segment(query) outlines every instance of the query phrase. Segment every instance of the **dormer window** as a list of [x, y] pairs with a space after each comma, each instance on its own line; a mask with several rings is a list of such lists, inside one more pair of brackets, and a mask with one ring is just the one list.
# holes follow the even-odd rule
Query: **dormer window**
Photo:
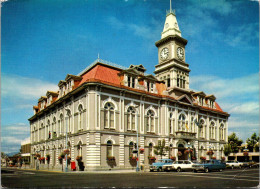
[[201, 106], [203, 106], [203, 98], [201, 97], [199, 97], [199, 101]]
[[214, 102], [212, 101], [210, 101], [210, 108], [214, 108]]
[[154, 90], [154, 85], [155, 84], [151, 83], [151, 92], [155, 91]]
[[167, 87], [170, 87], [170, 77], [168, 75], [167, 82]]
[[149, 93], [150, 89], [150, 82], [147, 82], [147, 90]]

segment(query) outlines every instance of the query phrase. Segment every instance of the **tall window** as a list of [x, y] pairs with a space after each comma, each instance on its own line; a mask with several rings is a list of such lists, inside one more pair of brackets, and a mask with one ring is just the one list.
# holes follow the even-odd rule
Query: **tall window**
[[147, 90], [149, 93], [150, 89], [150, 82], [147, 82]]
[[83, 106], [80, 104], [78, 108], [78, 130], [81, 130], [83, 127]]
[[57, 136], [56, 133], [56, 117], [53, 118], [52, 128], [53, 134], [52, 138], [55, 138]]
[[67, 117], [67, 123], [66, 123], [68, 127], [68, 132], [71, 132], [72, 131], [71, 124], [71, 116], [72, 118], [71, 112], [69, 109], [67, 112], [68, 119]]
[[213, 121], [210, 123], [210, 127], [209, 129], [210, 131], [209, 130], [210, 134], [210, 139], [214, 139], [215, 137], [215, 123]]
[[131, 78], [132, 77], [128, 76], [128, 87], [131, 87]]
[[200, 121], [199, 133], [199, 137], [204, 138], [204, 128], [205, 122], [202, 118]]
[[136, 113], [135, 109], [131, 106], [130, 106], [127, 111], [127, 130], [136, 130], [136, 126], [135, 121], [136, 123]]
[[180, 131], [184, 131], [185, 129], [185, 120], [186, 118], [184, 114], [180, 114], [179, 116], [179, 120], [178, 129]]
[[191, 117], [190, 131], [193, 132], [194, 132], [194, 117]]
[[174, 122], [173, 113], [170, 113], [169, 118], [169, 133], [172, 134], [173, 134], [174, 130]]
[[152, 110], [148, 110], [147, 115], [146, 124], [147, 128], [147, 132], [155, 132], [155, 115], [153, 111]]
[[221, 124], [219, 130], [219, 140], [224, 140], [224, 124]]
[[149, 156], [153, 156], [153, 144], [151, 143], [150, 142], [148, 152]]
[[63, 114], [60, 114], [60, 118], [58, 122], [59, 128], [59, 136], [63, 134], [62, 131], [63, 133], [63, 122], [64, 124]]
[[129, 156], [133, 156], [133, 152], [134, 146], [133, 142], [130, 142], [129, 145]]
[[108, 140], [110, 141], [107, 141], [107, 157], [112, 156], [113, 156], [112, 145], [112, 141]]
[[170, 87], [170, 78], [168, 78], [167, 81], [167, 87]]
[[47, 139], [50, 139], [51, 137], [51, 131], [52, 133], [50, 126], [50, 119], [49, 121], [48, 119], [46, 128], [47, 134], [46, 132], [47, 136]]
[[136, 78], [132, 77], [132, 88], [136, 87], [135, 86], [135, 79]]
[[113, 104], [109, 102], [108, 101], [105, 105], [104, 110], [104, 123], [105, 128], [115, 128], [115, 109]]

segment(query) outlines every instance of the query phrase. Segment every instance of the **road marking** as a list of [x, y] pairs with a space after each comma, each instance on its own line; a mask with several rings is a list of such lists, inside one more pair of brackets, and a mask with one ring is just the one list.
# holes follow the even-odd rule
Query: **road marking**
[[[201, 175], [197, 175], [193, 174], [188, 176], [200, 177], [204, 177], [202, 178], [209, 179], [209, 178], [216, 179], [217, 178], [218, 179], [233, 180], [244, 180], [253, 182], [257, 182], [255, 181], [259, 182], [259, 180], [254, 180], [244, 179], [240, 178], [242, 179], [238, 178], [230, 177], [231, 178], [223, 177], [214, 177], [216, 176], [205, 177], [205, 173], [203, 176]], [[186, 175], [182, 175], [180, 174], [177, 176], [187, 176], [187, 173]], [[160, 174], [152, 174], [155, 175], [162, 175]], [[206, 174], [209, 175], [211, 174]]]

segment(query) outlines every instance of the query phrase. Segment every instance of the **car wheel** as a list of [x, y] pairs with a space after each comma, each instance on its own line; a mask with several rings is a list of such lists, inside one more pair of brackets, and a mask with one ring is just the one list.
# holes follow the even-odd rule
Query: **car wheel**
[[177, 172], [181, 172], [181, 168], [179, 166], [177, 169]]
[[160, 166], [157, 170], [158, 172], [162, 172], [162, 168]]
[[204, 170], [205, 173], [208, 173], [209, 171], [208, 167], [207, 169], [206, 167]]
[[222, 170], [224, 169], [219, 169], [220, 172], [224, 171]]
[[171, 169], [169, 166], [167, 169], [168, 172], [172, 170]]
[[234, 169], [234, 166], [232, 164], [231, 168]]
[[242, 169], [242, 166], [240, 164], [239, 168]]
[[197, 173], [197, 170], [193, 170], [194, 173]]
[[150, 170], [150, 172], [153, 172], [153, 170]]

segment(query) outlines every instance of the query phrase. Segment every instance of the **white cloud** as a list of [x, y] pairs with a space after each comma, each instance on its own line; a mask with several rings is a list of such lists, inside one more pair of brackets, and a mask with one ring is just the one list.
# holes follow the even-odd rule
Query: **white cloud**
[[230, 109], [230, 113], [231, 112], [234, 114], [253, 114], [258, 115], [259, 113], [259, 102], [246, 102], [248, 103], [244, 103], [237, 105]]
[[201, 75], [190, 78], [190, 83], [191, 87], [199, 91], [203, 89], [206, 94], [213, 94], [217, 97], [217, 101], [220, 105], [223, 110], [227, 112], [231, 115], [228, 122], [229, 128], [229, 134], [235, 131], [237, 135], [245, 141], [248, 138], [255, 132], [259, 133], [259, 96], [258, 73], [246, 76], [230, 79], [218, 78], [220, 77], [212, 76]]
[[[7, 152], [19, 152], [19, 150], [21, 146], [21, 142], [28, 138], [30, 135], [30, 127], [28, 124], [22, 123], [14, 123], [16, 124], [2, 125], [1, 126], [1, 145], [2, 151]], [[12, 149], [14, 150], [11, 150]]]
[[132, 32], [137, 36], [144, 37], [142, 38], [154, 40], [158, 37], [158, 33], [160, 33], [160, 29], [162, 30], [163, 29], [158, 27], [158, 26], [157, 22], [153, 19], [151, 19], [151, 25], [145, 24], [147, 25], [139, 25], [131, 23], [124, 23], [117, 18], [112, 16], [107, 19], [108, 24], [109, 24], [116, 29], [121, 30], [127, 30]]
[[5, 97], [11, 98], [13, 97], [21, 99], [25, 99], [40, 98], [40, 96], [45, 96], [47, 90], [53, 91], [57, 91], [58, 89], [57, 84], [55, 84], [45, 81], [40, 80], [35, 78], [31, 78], [14, 75], [2, 74], [1, 80], [2, 86], [1, 85], [2, 96]]
[[204, 90], [208, 93], [214, 93], [214, 95], [218, 98], [235, 97], [233, 96], [248, 95], [258, 93], [259, 89], [258, 80], [258, 73], [238, 78], [230, 79], [225, 79], [214, 76], [206, 75], [202, 75], [191, 77], [190, 82], [191, 85], [194, 89], [199, 90], [203, 89]]

